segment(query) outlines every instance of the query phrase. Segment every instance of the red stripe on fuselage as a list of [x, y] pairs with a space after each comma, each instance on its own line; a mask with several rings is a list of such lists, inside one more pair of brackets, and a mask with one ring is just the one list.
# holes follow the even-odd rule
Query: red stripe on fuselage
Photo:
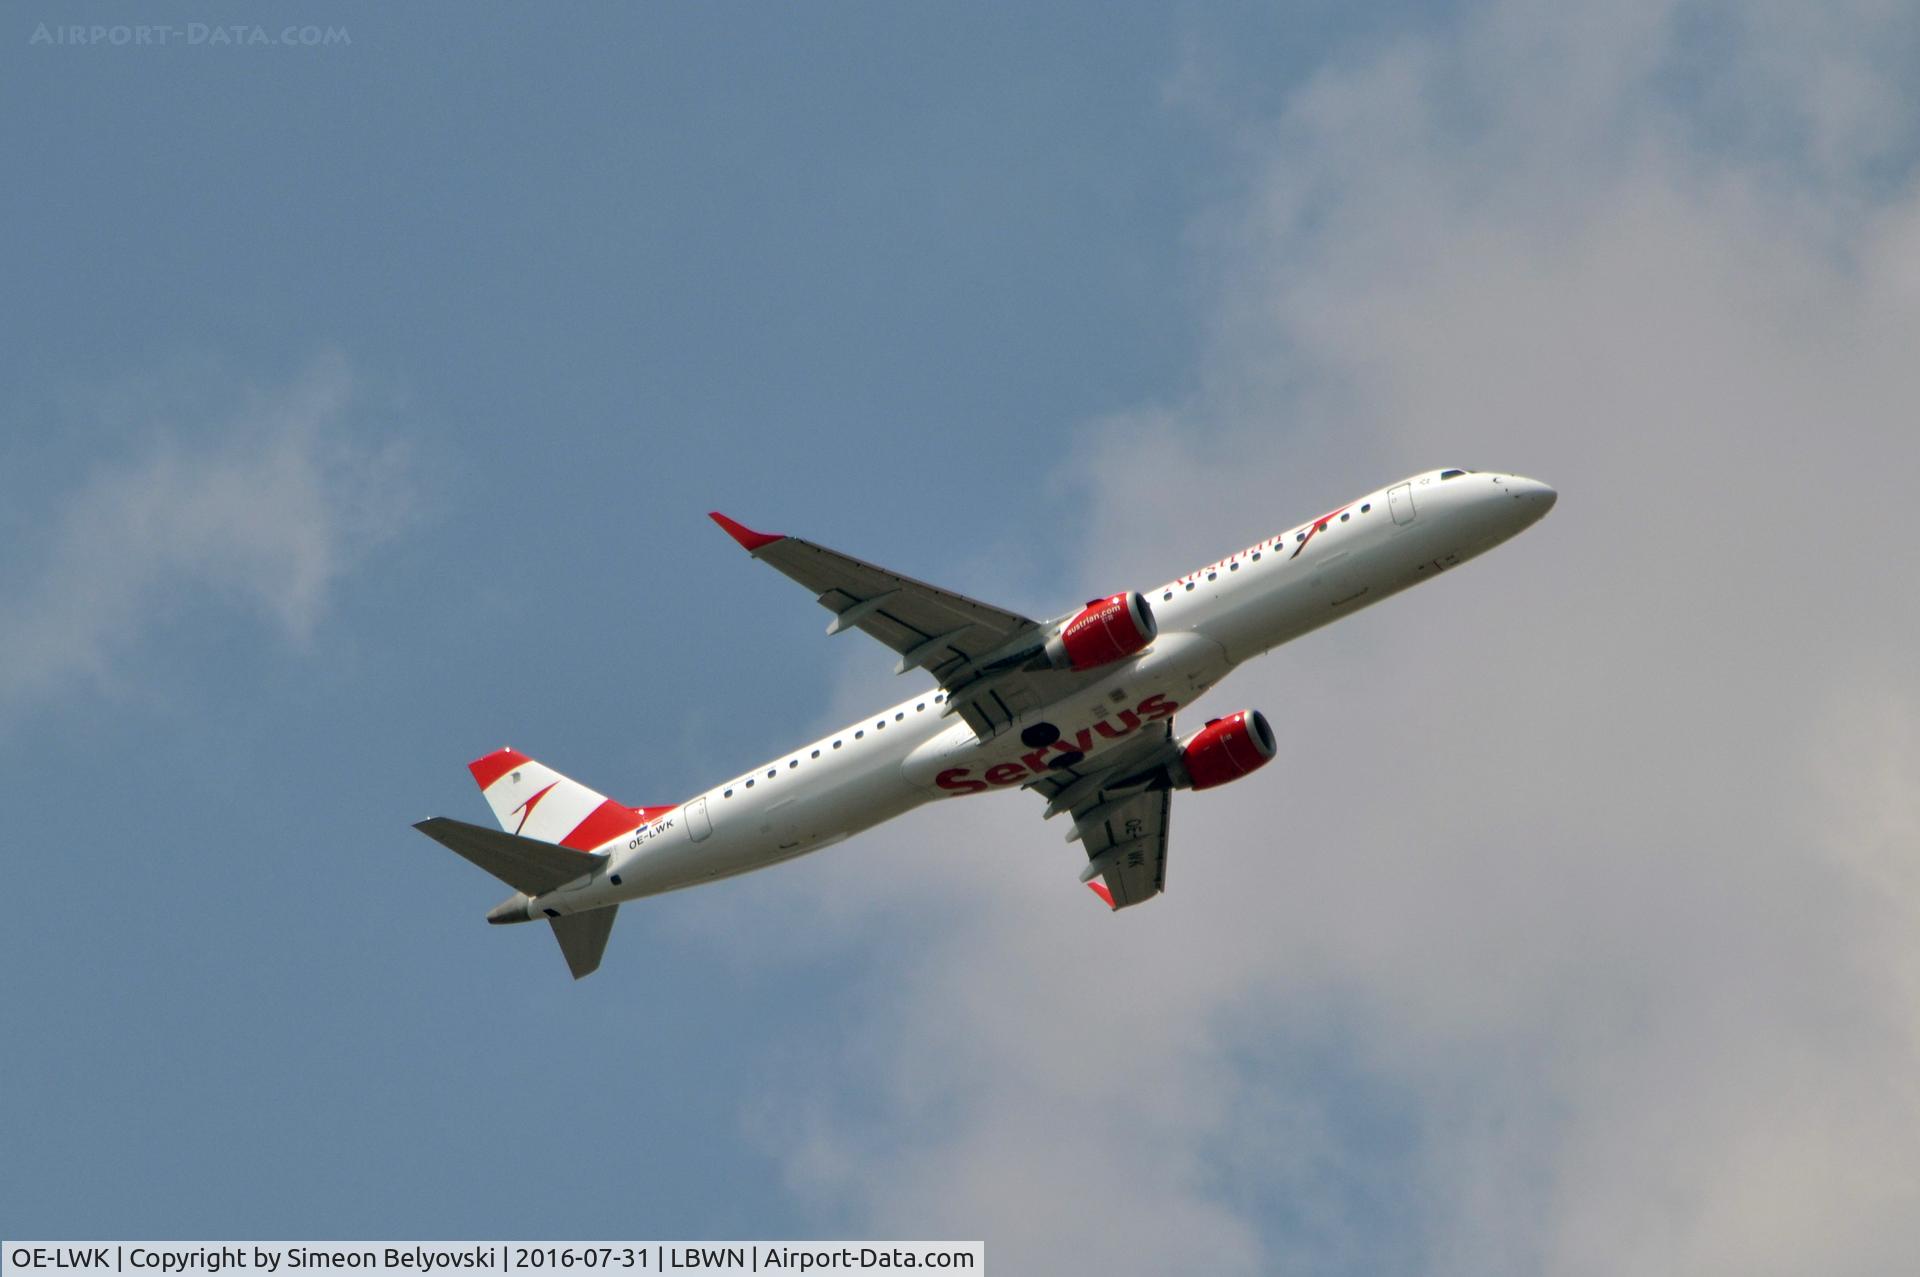
[[612, 839], [648, 823], [673, 810], [672, 806], [634, 809], [607, 798], [560, 841], [559, 845], [578, 850], [589, 851]]
[[502, 748], [468, 764], [469, 769], [483, 792], [502, 776], [514, 769], [529, 762], [528, 757], [510, 748]]
[[606, 799], [560, 841], [560, 845], [577, 850], [590, 850], [615, 837], [637, 828], [644, 821], [641, 812], [623, 805], [611, 799]]

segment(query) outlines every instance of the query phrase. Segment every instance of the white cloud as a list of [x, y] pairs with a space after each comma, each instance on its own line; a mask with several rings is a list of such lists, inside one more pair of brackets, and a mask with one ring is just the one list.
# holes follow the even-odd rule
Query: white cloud
[[[220, 404], [208, 407], [203, 384], [189, 405], [176, 389], [152, 382], [89, 398], [85, 411], [95, 418], [74, 428], [116, 441], [69, 491], [52, 496], [43, 532], [15, 546], [7, 565], [10, 605], [0, 616], [0, 710], [12, 710], [82, 685], [116, 685], [158, 629], [191, 613], [196, 621], [233, 626], [236, 612], [255, 612], [293, 643], [309, 641], [342, 574], [405, 519], [403, 459], [396, 445], [368, 446], [349, 437], [346, 427], [355, 387], [345, 360], [329, 356], [288, 384], [263, 388], [227, 386]], [[131, 424], [140, 437], [123, 444]]]
[[[898, 957], [844, 1051], [804, 1077], [789, 1140], [794, 1178], [884, 1235], [986, 1235], [996, 1268], [1014, 1272], [1269, 1271], [1887, 1273], [1920, 1254], [1920, 843], [1914, 805], [1917, 597], [1908, 529], [1920, 385], [1920, 193], [1885, 167], [1916, 144], [1881, 51], [1914, 46], [1911, 17], [1864, 7], [1844, 34], [1808, 30], [1783, 6], [1707, 14], [1736, 34], [1730, 50], [1691, 48], [1701, 10], [1617, 5], [1564, 25], [1556, 9], [1511, 3], [1314, 79], [1276, 123], [1245, 126], [1255, 182], [1235, 217], [1210, 217], [1196, 247], [1221, 293], [1207, 389], [1191, 404], [1146, 409], [1088, 432], [1085, 580], [1145, 586], [1398, 474], [1441, 464], [1517, 468], [1561, 487], [1553, 516], [1487, 560], [1247, 667], [1215, 698], [1267, 708], [1287, 742], [1279, 763], [1241, 786], [1177, 800], [1169, 896], [1109, 918], [1072, 881], [1078, 852], [1016, 800], [937, 808], [782, 874], [777, 890], [868, 903]], [[1767, 94], [1771, 116], [1806, 124], [1798, 140], [1709, 150], [1715, 118]]]

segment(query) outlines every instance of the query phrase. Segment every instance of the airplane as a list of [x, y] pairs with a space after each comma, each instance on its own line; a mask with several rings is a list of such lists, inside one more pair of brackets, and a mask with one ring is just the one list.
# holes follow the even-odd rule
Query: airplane
[[935, 800], [1003, 791], [1032, 791], [1047, 818], [1066, 814], [1087, 858], [1079, 878], [1113, 911], [1141, 904], [1165, 890], [1172, 792], [1211, 789], [1256, 772], [1278, 752], [1273, 728], [1259, 710], [1241, 709], [1181, 734], [1174, 720], [1242, 662], [1448, 570], [1528, 529], [1554, 506], [1555, 489], [1515, 474], [1452, 469], [1429, 471], [1382, 488], [1148, 591], [1119, 591], [1049, 620], [1034, 620], [794, 537], [755, 531], [716, 511], [709, 516], [751, 555], [807, 588], [832, 615], [828, 635], [859, 629], [897, 653], [896, 674], [925, 670], [934, 686], [672, 805], [628, 807], [508, 747], [468, 764], [500, 829], [436, 816], [414, 826], [515, 889], [486, 919], [495, 925], [547, 919], [575, 980], [598, 969], [620, 903], [760, 869], [825, 847]]

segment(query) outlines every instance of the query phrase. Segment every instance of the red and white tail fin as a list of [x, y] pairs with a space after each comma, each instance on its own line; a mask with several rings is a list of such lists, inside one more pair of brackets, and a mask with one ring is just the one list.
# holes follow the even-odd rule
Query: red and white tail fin
[[595, 851], [666, 812], [672, 807], [634, 808], [619, 803], [508, 747], [471, 762], [468, 766], [502, 828], [509, 833], [582, 851]]

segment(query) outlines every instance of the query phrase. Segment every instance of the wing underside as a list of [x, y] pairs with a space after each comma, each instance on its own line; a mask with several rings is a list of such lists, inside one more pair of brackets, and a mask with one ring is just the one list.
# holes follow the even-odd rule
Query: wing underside
[[1076, 821], [1076, 828], [1090, 855], [1084, 879], [1116, 910], [1147, 901], [1165, 889], [1172, 790], [1164, 788], [1141, 793], [1104, 805], [1102, 810]]
[[1171, 721], [1166, 721], [1121, 748], [1038, 779], [1028, 786], [1049, 799], [1047, 817], [1069, 812], [1075, 824], [1070, 838], [1081, 843], [1089, 858], [1081, 878], [1115, 910], [1148, 900], [1165, 889], [1172, 783], [1168, 768], [1178, 751]]
[[1049, 627], [1025, 616], [946, 590], [799, 538], [755, 532], [716, 512], [710, 516], [754, 556], [810, 590], [834, 617], [826, 631], [831, 635], [857, 628], [897, 653], [896, 674], [924, 668], [940, 683], [948, 712], [958, 713], [982, 740], [998, 733], [1023, 714], [1070, 693], [1085, 675], [1049, 668], [1043, 651]]

